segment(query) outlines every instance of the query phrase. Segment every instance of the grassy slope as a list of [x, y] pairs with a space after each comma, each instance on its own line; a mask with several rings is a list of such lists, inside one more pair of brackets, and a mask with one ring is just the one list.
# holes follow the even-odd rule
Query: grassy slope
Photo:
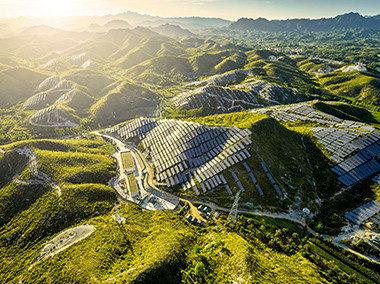
[[115, 82], [115, 80], [103, 74], [87, 71], [79, 71], [74, 73], [67, 76], [66, 75], [66, 79], [73, 81], [78, 84], [84, 86], [88, 88], [91, 95], [96, 97], [100, 97], [104, 95], [103, 89], [104, 89], [109, 85]]
[[[220, 231], [210, 227], [206, 229], [197, 228], [186, 223], [183, 217], [173, 212], [164, 211], [146, 212], [137, 206], [124, 204], [120, 206], [120, 214], [127, 219], [125, 225], [117, 225], [111, 216], [110, 211], [116, 199], [114, 191], [107, 186], [98, 183], [103, 183], [102, 171], [95, 165], [91, 165], [95, 156], [107, 163], [111, 147], [97, 140], [35, 140], [18, 142], [4, 147], [8, 149], [27, 146], [36, 152], [43, 171], [65, 183], [61, 184], [62, 194], [59, 198], [48, 186], [23, 186], [10, 184], [0, 190], [0, 254], [3, 256], [0, 261], [0, 282], [9, 283], [45, 283], [49, 282], [72, 283], [116, 283], [133, 282], [156, 283], [202, 283], [206, 282], [227, 283], [233, 280], [242, 283], [324, 283], [334, 280], [320, 273], [316, 265], [300, 255], [298, 245], [299, 241], [295, 237], [287, 246], [293, 245], [292, 253], [282, 253], [280, 248], [271, 249], [272, 245], [269, 240], [277, 235], [276, 229], [290, 224], [256, 217], [251, 221], [240, 217], [235, 232]], [[65, 229], [80, 224], [94, 224], [96, 228], [95, 232], [87, 238], [73, 245], [67, 249], [32, 266], [45, 243]], [[69, 172], [62, 167], [90, 168], [97, 175], [92, 178], [91, 183], [69, 184], [70, 178], [61, 172]], [[249, 116], [249, 114], [240, 114], [238, 120], [241, 126], [251, 122], [253, 131], [268, 129], [274, 122], [265, 116]], [[230, 115], [218, 116], [228, 124]], [[288, 226], [299, 231], [296, 225]], [[111, 175], [111, 168], [106, 169]], [[264, 224], [267, 228], [261, 229]]]
[[[79, 203], [87, 211], [90, 205], [76, 196], [62, 198], [61, 202], [66, 205], [76, 197], [79, 201], [72, 204], [71, 211], [82, 214], [82, 222], [97, 226], [95, 232], [88, 237], [65, 250], [44, 260], [28, 269], [43, 247], [43, 242], [51, 239], [59, 232], [55, 229], [46, 236], [35, 241], [24, 250], [18, 245], [12, 247], [2, 244], [1, 249], [8, 253], [2, 260], [4, 265], [0, 266], [0, 279], [16, 284], [20, 279], [27, 283], [63, 282], [68, 283], [139, 283], [229, 283], [233, 281], [240, 283], [326, 283], [338, 279], [330, 278], [319, 271], [318, 266], [297, 252], [285, 253], [269, 248], [271, 244], [259, 238], [278, 238], [277, 229], [282, 226], [264, 223], [268, 228], [258, 228], [262, 221], [239, 218], [240, 232], [219, 231], [212, 228], [200, 229], [186, 223], [183, 217], [172, 212], [164, 211], [147, 212], [134, 205], [121, 205], [119, 209], [121, 216], [126, 217], [126, 223], [121, 225], [116, 224], [109, 214], [93, 218], [84, 221], [90, 212], [79, 211]], [[56, 206], [60, 207], [48, 193], [37, 216], [45, 215]], [[293, 237], [292, 246], [298, 251], [299, 238]], [[110, 205], [108, 200], [98, 202], [108, 209]], [[81, 194], [93, 194], [90, 190]], [[332, 261], [331, 268], [337, 267]], [[51, 225], [50, 219], [45, 226]], [[12, 266], [10, 259], [16, 262]], [[51, 220], [57, 216], [53, 214]]]
[[332, 92], [344, 97], [354, 98], [365, 103], [379, 105], [380, 101], [380, 78], [378, 73], [365, 72], [361, 72], [357, 71], [347, 72], [336, 71], [330, 73], [319, 76], [319, 81], [321, 85], [325, 87]]
[[116, 169], [115, 161], [109, 156], [109, 152], [103, 142], [88, 140], [66, 140], [62, 141], [56, 140], [32, 140], [28, 141], [17, 142], [3, 147], [7, 149], [28, 147], [36, 153], [39, 162], [38, 169], [47, 174], [56, 182], [83, 183], [107, 183], [112, 176], [113, 171]]
[[373, 125], [378, 128], [380, 127], [380, 117], [379, 113], [367, 110], [363, 108], [357, 107], [347, 104], [342, 103], [328, 104], [322, 102], [318, 102], [313, 105], [317, 110], [327, 113], [345, 120], [351, 120], [363, 122]]
[[[273, 119], [265, 115], [252, 114], [247, 112], [231, 114], [217, 115], [206, 117], [189, 119], [203, 124], [216, 125], [236, 126], [242, 128], [248, 128], [252, 131], [251, 140], [254, 142], [249, 147], [252, 157], [248, 159], [248, 163], [264, 192], [264, 196], [260, 197], [256, 189], [253, 187], [251, 179], [247, 175], [245, 168], [241, 165], [234, 166], [225, 173], [225, 177], [229, 180], [230, 188], [237, 187], [237, 186], [230, 175], [230, 171], [235, 171], [246, 190], [241, 196], [245, 202], [253, 202], [254, 205], [260, 205], [266, 207], [274, 206], [283, 208], [284, 204], [279, 199], [275, 191], [260, 164], [262, 157], [269, 168], [277, 179], [284, 187], [289, 195], [291, 201], [297, 196], [301, 197], [303, 207], [307, 205], [309, 201], [314, 200], [316, 195], [323, 197], [327, 197], [337, 190], [335, 183], [330, 182], [335, 178], [332, 173], [328, 172], [329, 165], [327, 160], [319, 149], [312, 144], [308, 137], [304, 137], [306, 150], [302, 145], [301, 137], [304, 129], [295, 131], [291, 128], [288, 129]], [[231, 205], [231, 201], [224, 189], [220, 189], [204, 197], [228, 206]], [[318, 181], [315, 189], [312, 183], [312, 174]], [[306, 159], [306, 155], [309, 155], [310, 165]], [[318, 209], [309, 204], [312, 209]], [[322, 174], [323, 178], [318, 175]]]
[[16, 175], [16, 174], [20, 174], [27, 164], [28, 160], [26, 156], [18, 154], [17, 152], [11, 151], [13, 152], [9, 152], [0, 154], [0, 188], [2, 187], [11, 181], [12, 177]]
[[0, 72], [0, 103], [3, 107], [11, 104], [15, 104], [24, 101], [31, 96], [32, 96], [34, 88], [47, 77], [47, 76], [28, 69], [22, 68], [12, 68]]
[[158, 102], [158, 96], [149, 90], [145, 88], [125, 82], [119, 87], [102, 98], [91, 107], [92, 116], [92, 120], [94, 124], [100, 123], [102, 125], [113, 124], [140, 116], [147, 115], [154, 110]]

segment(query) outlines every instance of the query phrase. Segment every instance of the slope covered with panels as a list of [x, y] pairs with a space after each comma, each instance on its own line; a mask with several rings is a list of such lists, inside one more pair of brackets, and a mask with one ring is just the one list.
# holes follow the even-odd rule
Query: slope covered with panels
[[228, 168], [249, 158], [251, 155], [246, 148], [252, 141], [247, 137], [252, 133], [247, 129], [242, 130], [236, 127], [229, 128], [222, 126], [213, 127], [187, 121], [169, 120], [157, 120], [150, 118], [145, 118], [132, 121], [124, 126], [117, 126], [106, 130], [106, 132], [116, 134], [124, 138], [137, 138], [141, 141], [143, 146], [151, 157], [155, 168], [156, 179], [160, 182], [165, 182], [168, 187], [174, 187], [180, 185], [186, 190], [193, 189], [198, 196], [201, 191], [206, 192], [221, 185], [227, 184], [222, 172]]
[[377, 174], [380, 172], [380, 165], [376, 159], [380, 154], [380, 132], [365, 123], [348, 120], [343, 120], [334, 116], [320, 112], [314, 109], [310, 103], [308, 104], [298, 104], [285, 107], [276, 107], [268, 109], [256, 110], [254, 112], [268, 113], [279, 121], [288, 123], [289, 122], [305, 121], [316, 123], [322, 125], [311, 129], [312, 136], [330, 153], [329, 159], [336, 164], [331, 170], [338, 175], [338, 180], [346, 186], [351, 186]]
[[307, 96], [295, 90], [258, 80], [252, 79], [248, 82], [240, 85], [235, 85], [233, 89], [228, 87], [205, 86], [191, 91], [184, 92], [176, 96], [172, 99], [172, 103], [176, 107], [189, 110], [192, 109], [202, 108], [208, 112], [218, 113], [221, 112], [233, 112], [271, 105], [286, 104], [305, 101]]

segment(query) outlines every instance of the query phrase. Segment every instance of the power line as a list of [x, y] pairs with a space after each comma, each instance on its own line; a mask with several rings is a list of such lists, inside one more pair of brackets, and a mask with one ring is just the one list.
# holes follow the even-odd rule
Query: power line
[[227, 223], [231, 222], [235, 224], [236, 224], [237, 218], [238, 202], [239, 202], [241, 190], [239, 190], [236, 195], [232, 206], [229, 214], [227, 219]]

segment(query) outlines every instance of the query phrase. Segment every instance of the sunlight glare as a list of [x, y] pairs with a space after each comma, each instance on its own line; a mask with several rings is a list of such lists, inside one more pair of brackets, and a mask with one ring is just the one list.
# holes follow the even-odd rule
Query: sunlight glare
[[72, 0], [38, 0], [34, 2], [36, 13], [34, 14], [38, 17], [60, 17], [71, 16], [77, 13], [80, 5], [79, 4], [80, 1]]

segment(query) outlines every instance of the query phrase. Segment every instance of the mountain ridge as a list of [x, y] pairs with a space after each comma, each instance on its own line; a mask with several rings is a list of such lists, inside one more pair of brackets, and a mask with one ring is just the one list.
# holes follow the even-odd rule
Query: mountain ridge
[[380, 20], [379, 16], [375, 16], [367, 18], [354, 12], [343, 14], [330, 18], [310, 19], [306, 18], [281, 20], [268, 20], [264, 18], [259, 18], [255, 19], [249, 18], [241, 18], [229, 26], [229, 29], [233, 30], [278, 32], [291, 31], [324, 31], [344, 29], [362, 28], [367, 29], [380, 30]]

